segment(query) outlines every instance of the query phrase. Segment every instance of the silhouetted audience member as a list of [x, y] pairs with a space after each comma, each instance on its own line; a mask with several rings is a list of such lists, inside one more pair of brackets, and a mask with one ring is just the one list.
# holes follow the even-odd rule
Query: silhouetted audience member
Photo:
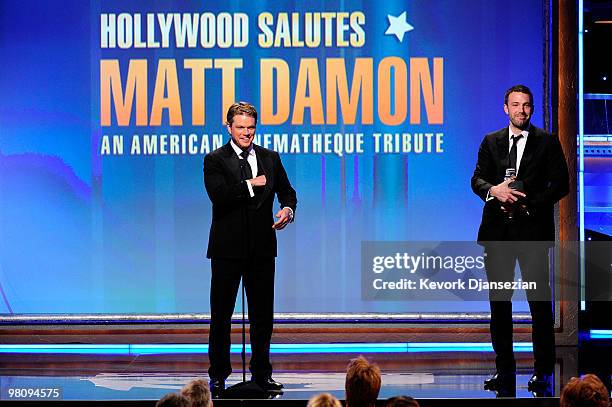
[[328, 393], [322, 393], [312, 397], [308, 402], [307, 407], [342, 407], [342, 405], [338, 399], [332, 395]]
[[381, 373], [379, 368], [376, 364], [371, 364], [362, 356], [351, 360], [348, 366], [345, 384], [346, 402], [346, 407], [371, 407], [375, 405], [381, 386]]
[[169, 393], [163, 397], [156, 403], [156, 407], [190, 407], [191, 405], [189, 400], [184, 396], [180, 394], [176, 393]]
[[395, 396], [397, 397], [392, 397], [386, 400], [385, 407], [420, 407], [418, 402], [414, 399], [412, 397], [406, 396]]
[[200, 379], [196, 379], [198, 380], [193, 380], [185, 385], [181, 391], [181, 394], [191, 401], [191, 407], [211, 407], [212, 403], [211, 394], [208, 385], [205, 380]]
[[587, 374], [579, 378], [574, 377], [566, 384], [561, 393], [560, 400], [560, 407], [610, 407], [610, 401], [607, 389], [600, 379], [595, 375], [591, 374]]

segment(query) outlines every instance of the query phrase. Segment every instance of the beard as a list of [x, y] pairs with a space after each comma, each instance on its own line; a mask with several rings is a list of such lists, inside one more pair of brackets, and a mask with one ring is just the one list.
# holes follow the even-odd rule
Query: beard
[[509, 118], [512, 124], [512, 125], [519, 129], [524, 130], [525, 130], [529, 127], [530, 121], [530, 117], [525, 115], [523, 119], [519, 116], [513, 116]]

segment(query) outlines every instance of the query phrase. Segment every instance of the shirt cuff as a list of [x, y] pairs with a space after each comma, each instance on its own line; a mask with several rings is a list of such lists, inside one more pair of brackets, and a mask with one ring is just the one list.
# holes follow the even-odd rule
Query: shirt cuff
[[488, 192], [487, 190], [487, 195], [485, 201], [486, 202], [487, 202], [494, 199], [494, 198], [490, 193], [491, 188], [489, 188]]
[[288, 209], [290, 212], [290, 216], [289, 214], [290, 220], [290, 222], [293, 222], [294, 218], [294, 213], [292, 209], [293, 208], [287, 207], [283, 207], [282, 210], [284, 209]]
[[251, 184], [250, 180], [247, 180], [245, 181], [249, 192], [249, 194], [251, 198], [255, 196], [252, 185]]

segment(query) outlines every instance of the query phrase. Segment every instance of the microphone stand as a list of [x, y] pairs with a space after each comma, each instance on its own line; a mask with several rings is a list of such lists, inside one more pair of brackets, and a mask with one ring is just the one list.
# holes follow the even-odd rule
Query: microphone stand
[[[246, 329], [245, 306], [245, 276], [249, 263], [250, 228], [248, 216], [248, 201], [242, 206], [242, 229], [244, 238], [242, 240], [243, 244], [242, 251], [244, 258], [241, 276], [241, 287], [242, 319], [241, 323], [242, 331], [242, 349], [241, 353], [242, 365], [242, 381], [225, 389], [222, 399], [267, 399], [269, 394], [253, 381], [246, 381]], [[240, 159], [241, 178], [246, 181], [246, 169], [245, 165], [249, 165], [246, 159]]]

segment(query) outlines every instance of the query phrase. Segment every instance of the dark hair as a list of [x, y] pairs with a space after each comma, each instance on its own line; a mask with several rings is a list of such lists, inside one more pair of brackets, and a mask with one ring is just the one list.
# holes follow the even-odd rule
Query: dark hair
[[592, 374], [587, 374], [579, 378], [573, 377], [562, 390], [560, 398], [560, 407], [609, 407], [610, 403], [608, 392], [606, 387], [598, 377]]
[[374, 406], [380, 390], [381, 384], [381, 375], [379, 367], [374, 364], [370, 364], [362, 355], [357, 358], [351, 360], [348, 366], [345, 384], [346, 400], [346, 406], [350, 407], [367, 406]]
[[504, 99], [504, 104], [507, 105], [508, 103], [508, 98], [510, 94], [511, 93], [515, 92], [522, 93], [529, 95], [530, 102], [533, 106], [533, 95], [531, 91], [527, 86], [523, 85], [514, 85], [505, 92]]
[[256, 124], [258, 115], [256, 108], [251, 104], [247, 102], [238, 102], [231, 105], [227, 112], [226, 121], [227, 125], [231, 125], [233, 122], [233, 118], [237, 115], [243, 115], [254, 118]]
[[390, 398], [386, 400], [385, 407], [420, 407], [418, 402], [414, 399], [412, 397], [406, 396], [396, 396]]
[[176, 393], [169, 393], [163, 397], [156, 403], [156, 407], [190, 407], [191, 403], [186, 397], [180, 394]]

